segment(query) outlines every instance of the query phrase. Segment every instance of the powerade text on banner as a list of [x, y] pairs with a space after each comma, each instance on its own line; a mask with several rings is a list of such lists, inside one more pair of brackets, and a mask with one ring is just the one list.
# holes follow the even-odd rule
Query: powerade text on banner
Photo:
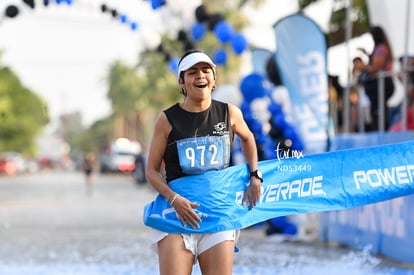
[[293, 125], [295, 125], [303, 143], [305, 153], [309, 154], [314, 153], [318, 153], [327, 151], [328, 138], [328, 91], [326, 51], [327, 52], [326, 38], [317, 24], [309, 18], [301, 14], [295, 14], [286, 17], [278, 21], [273, 27], [275, 32], [276, 42], [276, 48], [275, 59], [283, 85], [287, 88], [292, 106], [292, 113]]
[[242, 204], [243, 195], [249, 183], [249, 172], [245, 164], [231, 167], [218, 171], [211, 171], [198, 175], [188, 176], [171, 181], [170, 186], [174, 191], [191, 201], [199, 203], [200, 207], [196, 209], [202, 220], [198, 229], [183, 227], [173, 208], [163, 196], [159, 195], [144, 208], [144, 223], [162, 231], [180, 233], [202, 233], [244, 228], [272, 218], [306, 212], [315, 212], [344, 209], [373, 203], [407, 195], [414, 193], [414, 142], [406, 142], [397, 144], [316, 154], [308, 156], [298, 153], [295, 158], [284, 159], [280, 156], [276, 159], [259, 162], [259, 168], [263, 173], [262, 193], [257, 205], [251, 210], [246, 206]]

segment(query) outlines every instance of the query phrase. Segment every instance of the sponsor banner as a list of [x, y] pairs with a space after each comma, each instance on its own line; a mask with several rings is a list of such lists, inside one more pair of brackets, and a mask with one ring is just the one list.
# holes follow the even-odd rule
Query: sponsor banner
[[245, 228], [258, 223], [272, 218], [300, 213], [315, 212], [346, 209], [387, 200], [408, 195], [414, 193], [414, 141], [402, 143], [372, 147], [315, 154], [308, 156], [299, 151], [285, 155], [296, 156], [292, 158], [285, 158], [284, 152], [277, 152], [277, 158], [259, 162], [259, 168], [263, 173], [262, 194], [256, 206], [252, 210], [242, 204], [243, 195], [249, 183], [248, 170], [245, 164], [231, 167], [218, 171], [210, 171], [203, 174], [184, 177], [170, 182], [170, 186], [174, 191], [192, 201], [201, 204], [196, 210], [202, 220], [200, 228], [194, 229], [182, 226], [175, 212], [174, 208], [169, 205], [165, 198], [159, 195], [144, 208], [144, 223], [149, 226], [169, 233], [203, 233]]
[[391, 258], [404, 262], [414, 264], [414, 255], [412, 252], [414, 245], [414, 238], [412, 238], [412, 232], [414, 232], [414, 221], [412, 218], [412, 211], [414, 208], [414, 195], [409, 195], [378, 203], [363, 206], [345, 210], [327, 212], [320, 216], [321, 224], [321, 239], [327, 241], [333, 241], [341, 243], [360, 250], [368, 247], [371, 253], [386, 255]]
[[253, 72], [257, 73], [267, 78], [267, 74], [266, 67], [268, 60], [273, 56], [272, 52], [266, 49], [258, 48], [254, 48], [251, 50], [252, 62]]
[[[381, 254], [396, 260], [407, 263], [414, 264], [414, 255], [412, 252], [414, 245], [414, 238], [411, 236], [414, 231], [414, 221], [412, 218], [412, 209], [414, 209], [414, 195], [400, 197], [390, 200], [345, 210], [324, 212], [320, 216], [320, 238], [325, 241], [332, 241], [350, 246], [359, 249], [368, 249], [372, 253]], [[413, 140], [414, 136], [413, 132], [388, 132], [380, 133], [351, 133], [337, 136], [333, 144], [333, 149], [338, 150], [384, 144], [388, 144]]]
[[327, 59], [327, 50], [326, 37], [317, 24], [311, 19], [301, 14], [294, 14], [283, 18], [276, 23], [273, 27], [275, 32], [276, 42], [276, 49], [275, 58], [283, 85], [287, 88], [290, 97], [293, 123], [298, 131], [304, 146], [305, 153], [310, 154], [324, 152], [328, 150], [328, 133], [329, 121]]

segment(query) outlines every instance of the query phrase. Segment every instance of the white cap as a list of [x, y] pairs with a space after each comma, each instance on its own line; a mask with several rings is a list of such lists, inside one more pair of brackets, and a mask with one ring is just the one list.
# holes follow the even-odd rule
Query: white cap
[[216, 66], [208, 55], [204, 53], [200, 52], [196, 52], [188, 55], [182, 59], [178, 67], [177, 75], [177, 79], [179, 79], [180, 75], [180, 73], [189, 69], [193, 66], [198, 63], [203, 62], [210, 64], [215, 74], [215, 70]]

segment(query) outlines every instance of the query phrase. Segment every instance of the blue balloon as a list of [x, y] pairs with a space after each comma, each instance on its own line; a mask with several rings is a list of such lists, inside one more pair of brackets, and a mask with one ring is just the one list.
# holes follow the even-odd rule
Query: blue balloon
[[265, 136], [263, 134], [263, 126], [258, 121], [254, 120], [255, 121], [251, 121], [253, 122], [249, 124], [249, 127], [252, 132], [257, 135], [256, 140], [258, 144], [264, 143]]
[[121, 14], [119, 18], [119, 20], [122, 22], [120, 23], [125, 23], [129, 20], [128, 19], [127, 15], [123, 14]]
[[244, 35], [239, 33], [234, 35], [233, 34], [231, 41], [231, 45], [234, 52], [238, 55], [239, 55], [245, 51], [243, 50], [246, 50], [248, 46], [247, 40], [244, 36]]
[[255, 121], [255, 118], [254, 118], [252, 113], [250, 111], [247, 113], [243, 112], [244, 119], [248, 125], [252, 125]]
[[287, 224], [286, 225], [283, 230], [283, 233], [289, 235], [296, 235], [298, 231], [297, 226], [295, 224], [289, 223]]
[[276, 145], [274, 140], [268, 135], [266, 135], [266, 141], [263, 146], [264, 150], [264, 152], [266, 159], [274, 159], [276, 156], [275, 152], [276, 148]]
[[233, 30], [232, 25], [225, 21], [219, 21], [214, 27], [214, 32], [217, 39], [222, 43], [226, 43], [230, 41], [233, 35]]
[[281, 217], [277, 217], [269, 220], [269, 224], [274, 227], [277, 228], [284, 228], [288, 223], [287, 218], [283, 216]]
[[270, 112], [273, 116], [275, 116], [281, 113], [283, 113], [282, 107], [278, 104], [272, 101], [272, 102], [268, 108]]
[[250, 102], [244, 101], [243, 101], [240, 106], [240, 108], [243, 113], [243, 114], [248, 113], [252, 112], [251, 111], [250, 106]]
[[155, 10], [160, 7], [166, 4], [166, 1], [164, 0], [151, 0], [151, 5], [153, 10]]
[[291, 149], [293, 150], [302, 151], [304, 150], [304, 148], [303, 144], [301, 140], [297, 135], [296, 137], [291, 139], [292, 143]]
[[280, 113], [274, 114], [272, 114], [272, 124], [279, 129], [283, 130], [284, 131], [287, 129], [285, 128], [290, 126], [286, 121], [285, 116], [281, 111]]
[[131, 22], [130, 25], [131, 30], [133, 30], [133, 31], [137, 29], [138, 27], [138, 23], [136, 22]]
[[214, 53], [213, 57], [215, 64], [220, 65], [225, 65], [227, 61], [227, 52], [223, 49], [217, 49]]
[[266, 94], [265, 82], [265, 78], [261, 75], [257, 73], [251, 73], [242, 79], [240, 86], [240, 89], [246, 101], [250, 102], [256, 98], [260, 97], [264, 97]]
[[172, 73], [177, 74], [178, 69], [178, 65], [180, 58], [176, 57], [174, 58], [172, 58], [169, 62], [169, 69]]
[[197, 22], [199, 23], [195, 23], [191, 28], [191, 36], [194, 41], [200, 41], [205, 35], [207, 31], [207, 28], [205, 24], [203, 23]]
[[292, 126], [288, 124], [287, 123], [283, 129], [283, 135], [286, 139], [290, 139], [291, 140], [295, 138], [296, 137], [296, 133]]

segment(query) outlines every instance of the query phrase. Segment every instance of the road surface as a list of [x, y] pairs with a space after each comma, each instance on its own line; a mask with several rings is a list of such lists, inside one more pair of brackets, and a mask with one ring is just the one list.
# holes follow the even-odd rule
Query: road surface
[[[129, 175], [95, 175], [93, 190], [86, 189], [84, 174], [74, 171], [47, 171], [34, 174], [20, 175], [12, 177], [0, 176], [0, 275], [67, 274], [85, 275], [94, 274], [117, 275], [158, 274], [157, 256], [150, 250], [147, 242], [149, 230], [142, 222], [143, 207], [156, 195], [148, 184], [136, 184]], [[414, 274], [414, 271], [398, 263], [370, 254], [369, 249], [357, 251], [317, 241], [311, 242], [281, 242], [279, 237], [266, 237], [262, 228], [243, 229], [238, 246], [240, 250], [235, 257], [234, 274], [365, 274]], [[198, 266], [194, 266], [194, 274], [200, 274]]]

